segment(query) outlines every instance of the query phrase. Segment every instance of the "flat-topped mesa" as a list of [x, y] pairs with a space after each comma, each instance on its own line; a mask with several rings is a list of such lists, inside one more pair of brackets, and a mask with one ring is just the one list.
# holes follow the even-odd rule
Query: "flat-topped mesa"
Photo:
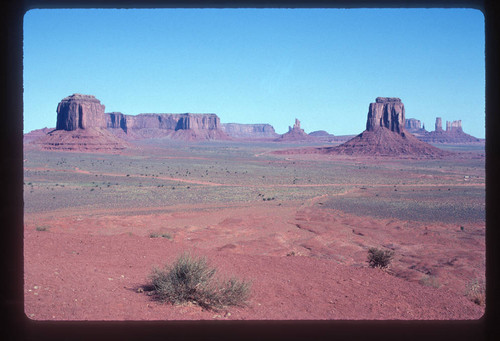
[[[147, 129], [182, 130], [219, 130], [221, 125], [219, 117], [215, 114], [194, 114], [190, 113], [178, 114], [169, 114], [147, 113], [136, 115], [124, 115], [120, 113], [108, 113], [107, 115], [108, 127], [114, 128], [131, 129]], [[121, 120], [123, 115], [123, 123], [117, 124], [117, 120]]]
[[377, 97], [375, 103], [370, 103], [366, 127], [366, 131], [374, 131], [381, 128], [386, 128], [398, 134], [403, 134], [405, 129], [405, 110], [404, 105], [399, 98]]
[[411, 118], [405, 120], [405, 129], [409, 131], [414, 130], [418, 130], [422, 129], [421, 126], [421, 121], [417, 119]]
[[175, 130], [181, 130], [179, 129], [185, 130], [189, 129], [196, 130], [206, 129], [207, 130], [218, 130], [221, 126], [219, 117], [215, 114], [195, 114], [187, 113], [185, 114], [181, 114]]
[[71, 131], [79, 129], [96, 128], [107, 128], [106, 119], [104, 113], [105, 107], [101, 102], [92, 95], [74, 94], [65, 98], [58, 104], [57, 111], [57, 117], [56, 130], [62, 130]]
[[196, 140], [229, 139], [229, 137], [223, 130], [218, 116], [212, 113], [202, 114], [184, 113], [180, 114], [158, 113], [143, 113], [136, 115], [124, 115], [120, 113], [106, 113], [106, 117], [107, 127], [117, 136], [127, 139], [138, 139], [161, 138], [166, 137], [175, 139]]
[[274, 127], [269, 124], [250, 124], [228, 123], [222, 123], [221, 126], [222, 131], [232, 137], [239, 138], [275, 138], [279, 135], [275, 131]]

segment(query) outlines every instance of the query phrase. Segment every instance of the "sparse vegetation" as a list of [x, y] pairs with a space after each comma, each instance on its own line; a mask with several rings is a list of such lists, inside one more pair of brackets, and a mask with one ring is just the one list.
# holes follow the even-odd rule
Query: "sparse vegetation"
[[368, 261], [370, 266], [374, 268], [388, 268], [392, 260], [394, 255], [394, 251], [388, 250], [383, 250], [376, 248], [370, 248], [368, 251]]
[[471, 300], [478, 305], [483, 306], [485, 305], [486, 301], [486, 286], [484, 280], [480, 280], [476, 279], [471, 281], [466, 285], [466, 296]]
[[187, 253], [182, 255], [170, 266], [166, 265], [163, 269], [154, 269], [150, 277], [154, 291], [154, 297], [158, 300], [163, 302], [167, 301], [173, 304], [181, 304], [189, 302], [197, 304], [206, 309], [216, 310], [225, 306], [236, 305], [243, 305], [248, 298], [250, 293], [250, 283], [233, 278], [221, 282], [214, 277], [216, 273], [216, 269], [209, 267], [205, 258], [193, 258]]
[[438, 278], [435, 276], [429, 275], [425, 275], [420, 279], [420, 283], [425, 286], [427, 286], [435, 288], [439, 288], [440, 286], [440, 284]]
[[160, 237], [168, 239], [172, 239], [172, 235], [168, 233], [161, 233], [155, 232], [151, 232], [149, 236], [151, 238], [158, 238]]
[[48, 231], [49, 229], [49, 227], [47, 226], [36, 226], [36, 231]]

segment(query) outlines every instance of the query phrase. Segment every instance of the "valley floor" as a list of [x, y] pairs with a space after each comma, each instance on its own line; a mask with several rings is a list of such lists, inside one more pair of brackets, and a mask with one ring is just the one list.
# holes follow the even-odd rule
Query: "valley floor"
[[[428, 319], [478, 319], [484, 314], [484, 306], [473, 302], [471, 287], [485, 279], [485, 188], [484, 159], [476, 153], [454, 159], [430, 160], [360, 159], [345, 157], [278, 156], [269, 153], [276, 145], [227, 144], [196, 144], [173, 148], [164, 147], [121, 155], [25, 151], [25, 215], [24, 220], [25, 314], [33, 320], [191, 320], [238, 319], [249, 320]], [[221, 311], [208, 311], [194, 305], [175, 306], [157, 302], [140, 289], [147, 286], [152, 269], [170, 263], [185, 251], [206, 257], [222, 277], [235, 276], [252, 282], [251, 295], [246, 307], [229, 307]], [[369, 268], [366, 254], [370, 247], [394, 250], [395, 257], [387, 270]]]

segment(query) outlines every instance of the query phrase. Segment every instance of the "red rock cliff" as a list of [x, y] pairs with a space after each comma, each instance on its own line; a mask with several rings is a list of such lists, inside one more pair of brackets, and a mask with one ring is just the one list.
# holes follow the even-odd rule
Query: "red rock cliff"
[[105, 106], [100, 103], [100, 101], [91, 95], [74, 94], [65, 98], [58, 104], [57, 111], [57, 119], [56, 130], [62, 130], [71, 131], [79, 129], [94, 128], [106, 128], [106, 121], [104, 113]]
[[399, 134], [403, 133], [405, 128], [405, 110], [404, 105], [399, 98], [377, 97], [375, 103], [370, 103], [369, 108], [368, 117], [366, 127], [366, 131], [374, 131], [382, 127], [390, 130]]

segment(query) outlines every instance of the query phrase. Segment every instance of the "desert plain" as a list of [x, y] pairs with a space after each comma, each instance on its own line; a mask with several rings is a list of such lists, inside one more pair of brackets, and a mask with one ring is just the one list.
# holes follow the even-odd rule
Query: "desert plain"
[[[153, 139], [135, 143], [135, 147], [115, 154], [32, 150], [24, 150], [24, 294], [26, 315], [33, 320], [343, 320], [468, 320], [481, 318], [486, 307], [474, 297], [474, 288], [485, 281], [485, 168], [484, 145], [439, 145], [441, 149], [455, 152], [449, 156], [435, 159], [308, 154], [277, 154], [273, 152], [304, 146], [292, 143], [229, 141], [193, 142]], [[235, 276], [251, 282], [251, 294], [245, 306], [231, 306], [214, 312], [193, 304], [175, 305], [155, 301], [146, 291], [152, 269], [170, 263], [185, 252], [206, 258], [221, 277]], [[367, 251], [372, 247], [394, 251], [394, 257], [388, 269], [372, 268], [367, 261]]]

